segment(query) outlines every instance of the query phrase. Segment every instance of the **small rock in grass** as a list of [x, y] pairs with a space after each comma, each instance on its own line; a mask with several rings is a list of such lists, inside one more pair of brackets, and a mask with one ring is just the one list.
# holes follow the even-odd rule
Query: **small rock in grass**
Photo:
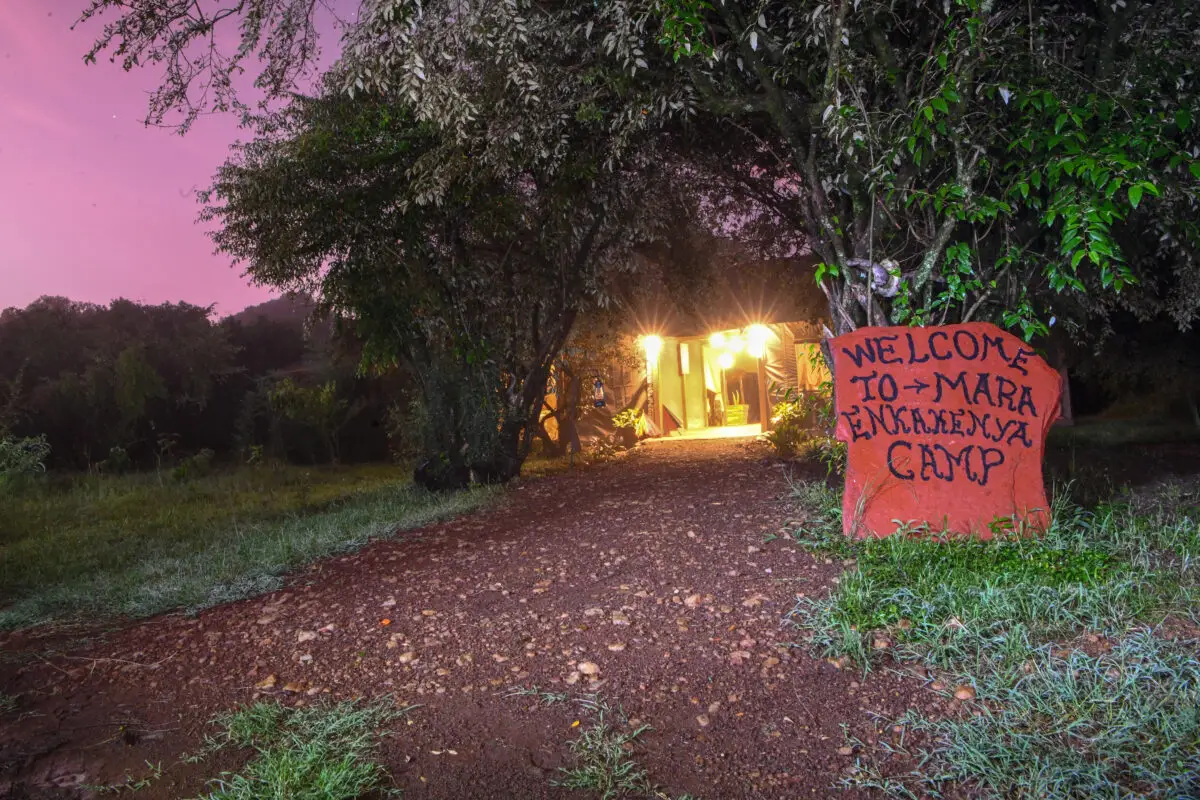
[[843, 746], [838, 748], [838, 753], [844, 756], [848, 756], [853, 754], [853, 748], [850, 746]]
[[578, 665], [577, 670], [584, 675], [591, 676], [597, 675], [600, 671], [599, 666], [593, 662], [585, 661]]
[[976, 697], [976, 693], [973, 687], [966, 685], [960, 685], [955, 689], [954, 696], [957, 700], [964, 701], [968, 701], [973, 699]]
[[607, 645], [607, 649], [610, 651], [615, 652], [621, 652], [625, 650], [626, 646], [624, 643], [618, 642]]
[[297, 642], [302, 643], [313, 640], [317, 638], [317, 633], [312, 631], [297, 631]]

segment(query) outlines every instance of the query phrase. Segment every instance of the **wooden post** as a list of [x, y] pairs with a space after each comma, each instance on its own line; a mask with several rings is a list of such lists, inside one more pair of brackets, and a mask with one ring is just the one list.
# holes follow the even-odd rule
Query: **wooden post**
[[1065, 366], [1059, 366], [1058, 370], [1062, 380], [1062, 389], [1059, 424], [1066, 426], [1073, 426], [1073, 411], [1071, 403], [1071, 399], [1068, 370]]
[[767, 391], [767, 382], [765, 362], [765, 358], [761, 357], [757, 359], [760, 415], [760, 426], [761, 432], [766, 433], [771, 429], [771, 422], [770, 418], [771, 406]]
[[[686, 393], [687, 389], [686, 382], [686, 376], [683, 371], [683, 361], [682, 352], [689, 347], [686, 341], [677, 343], [677, 350], [676, 355], [681, 387], [681, 391], [682, 429], [686, 431], [688, 427]], [[689, 369], [690, 367], [690, 353], [688, 353], [689, 361]]]

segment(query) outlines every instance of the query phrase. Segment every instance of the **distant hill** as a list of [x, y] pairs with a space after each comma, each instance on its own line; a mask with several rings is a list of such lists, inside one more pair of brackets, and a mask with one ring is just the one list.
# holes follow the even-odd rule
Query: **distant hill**
[[264, 318], [272, 322], [302, 326], [315, 308], [315, 301], [310, 297], [299, 294], [290, 294], [248, 307], [228, 318], [243, 324], [250, 324]]

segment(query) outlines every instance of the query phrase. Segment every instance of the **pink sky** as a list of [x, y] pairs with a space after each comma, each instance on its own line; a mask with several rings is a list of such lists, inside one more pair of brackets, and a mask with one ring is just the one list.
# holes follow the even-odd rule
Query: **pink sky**
[[152, 303], [184, 301], [200, 305], [216, 304], [220, 316], [273, 296], [267, 289], [251, 286], [227, 257], [213, 254], [213, 244], [196, 218], [200, 209], [192, 192], [208, 185], [233, 140], [246, 137], [231, 117], [202, 117], [186, 136], [143, 125], [147, 93], [156, 86], [159, 73], [152, 68], [127, 73], [104, 57], [89, 67], [82, 60], [100, 26], [97, 21], [69, 30], [87, 0], [0, 0], [0, 307], [23, 306], [43, 295], [62, 295], [78, 301], [106, 303], [117, 297]]

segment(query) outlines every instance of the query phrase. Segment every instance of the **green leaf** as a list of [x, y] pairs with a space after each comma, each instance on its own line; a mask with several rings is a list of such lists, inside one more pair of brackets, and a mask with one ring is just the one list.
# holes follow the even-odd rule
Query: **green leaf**
[[949, 114], [949, 109], [945, 100], [941, 98], [934, 98], [931, 102], [932, 107], [944, 114]]
[[1189, 170], [1194, 178], [1200, 181], [1200, 162], [1193, 162], [1189, 164]]
[[1080, 249], [1075, 252], [1071, 259], [1071, 268], [1076, 269], [1081, 261], [1086, 255], [1086, 251]]
[[1129, 201], [1134, 208], [1137, 208], [1142, 197], [1143, 191], [1141, 184], [1137, 184], [1129, 187], [1128, 192]]
[[927, 106], [922, 109], [923, 114], [928, 121], [932, 121], [934, 117], [933, 110], [930, 106]]
[[1187, 131], [1191, 125], [1192, 119], [1190, 112], [1184, 108], [1175, 112], [1175, 121], [1177, 126], [1182, 131]]

